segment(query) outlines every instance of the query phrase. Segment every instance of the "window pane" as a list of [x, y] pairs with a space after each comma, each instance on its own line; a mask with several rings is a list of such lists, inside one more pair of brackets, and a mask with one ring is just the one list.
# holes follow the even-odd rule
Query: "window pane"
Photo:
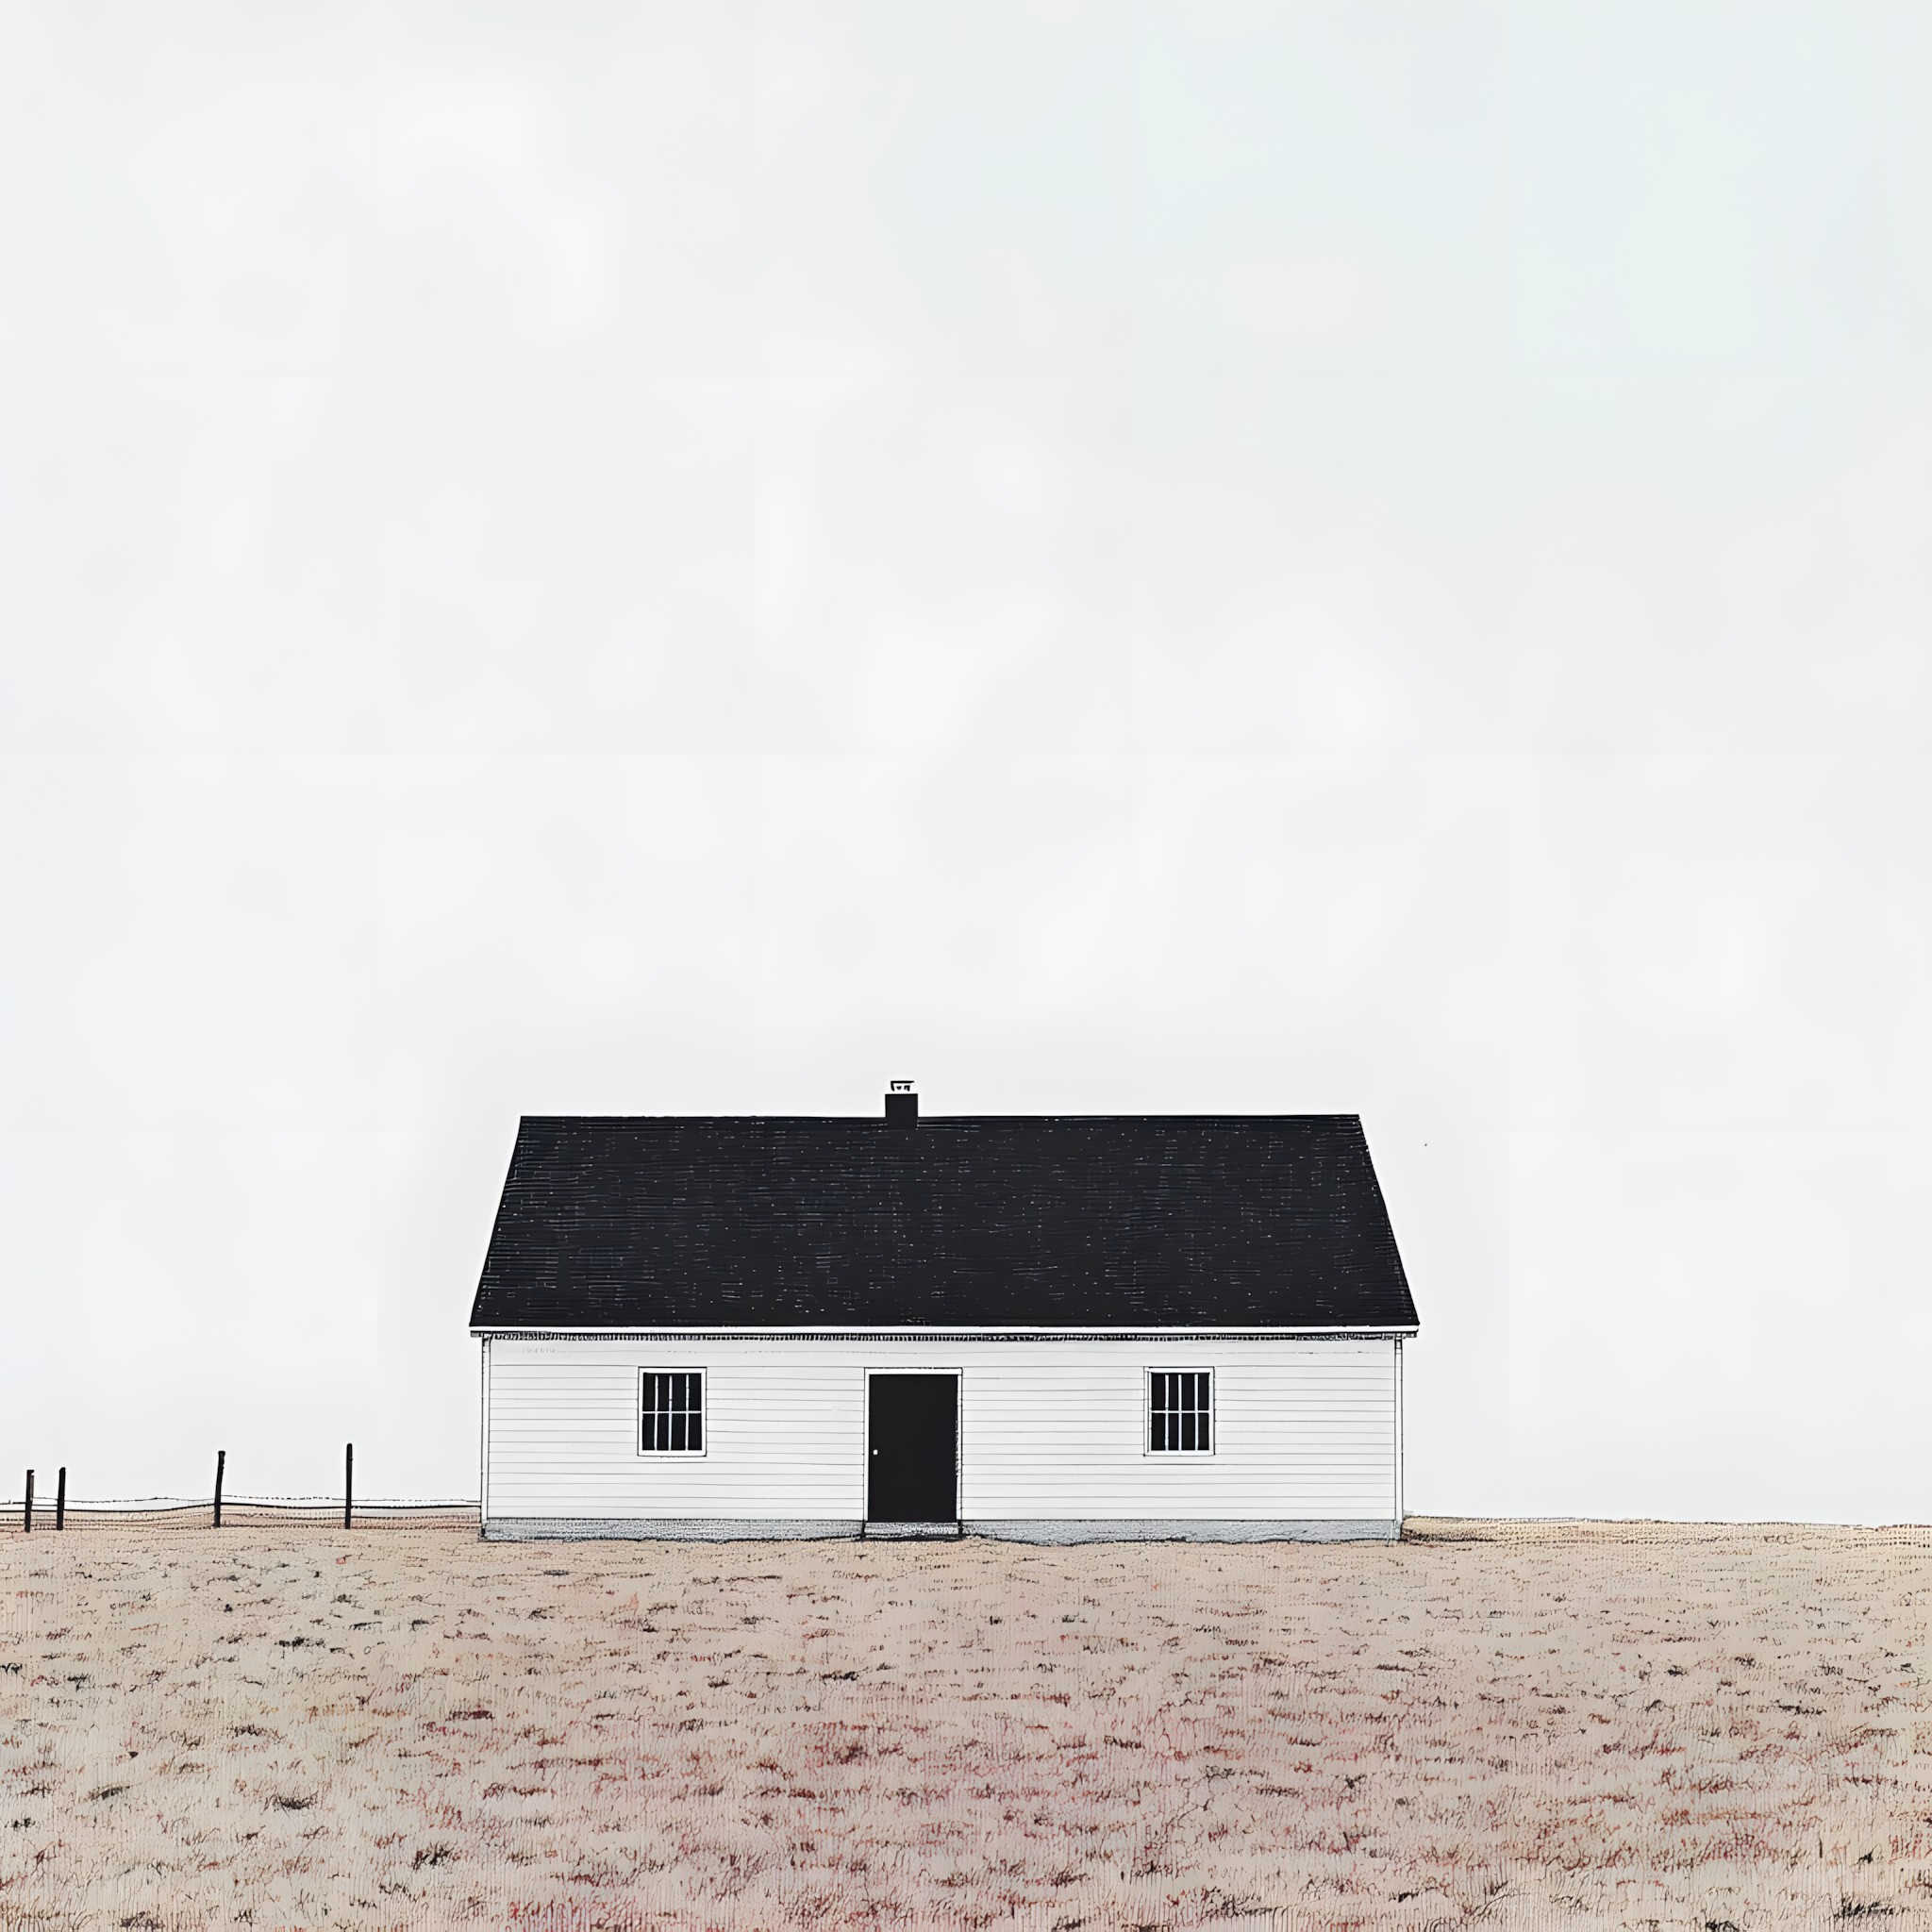
[[641, 1376], [641, 1448], [653, 1453], [694, 1453], [702, 1450], [702, 1373], [693, 1371], [643, 1372]]
[[1156, 1452], [1206, 1453], [1210, 1445], [1211, 1371], [1149, 1372], [1150, 1408], [1149, 1447]]

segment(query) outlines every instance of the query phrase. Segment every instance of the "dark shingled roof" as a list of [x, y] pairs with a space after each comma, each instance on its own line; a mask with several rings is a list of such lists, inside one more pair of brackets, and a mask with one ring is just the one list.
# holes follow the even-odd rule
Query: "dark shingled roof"
[[780, 1327], [1274, 1327], [1413, 1329], [1418, 1320], [1359, 1121], [1356, 1116], [1108, 1117], [935, 1117], [907, 1128], [866, 1118], [524, 1118], [471, 1318], [474, 1328]]

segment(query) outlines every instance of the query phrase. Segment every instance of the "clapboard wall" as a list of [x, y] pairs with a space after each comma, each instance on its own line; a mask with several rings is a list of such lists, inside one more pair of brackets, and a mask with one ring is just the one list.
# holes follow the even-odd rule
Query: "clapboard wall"
[[[525, 1337], [485, 1338], [483, 1487], [486, 1534], [858, 1534], [865, 1512], [866, 1374], [869, 1369], [953, 1371], [960, 1375], [959, 1516], [968, 1530], [1050, 1539], [1109, 1534], [1394, 1535], [1400, 1523], [1400, 1351], [1393, 1339], [902, 1338]], [[1211, 1456], [1149, 1455], [1144, 1444], [1147, 1370], [1214, 1370], [1216, 1441]], [[701, 1458], [638, 1454], [639, 1374], [642, 1368], [706, 1372], [708, 1444]]]

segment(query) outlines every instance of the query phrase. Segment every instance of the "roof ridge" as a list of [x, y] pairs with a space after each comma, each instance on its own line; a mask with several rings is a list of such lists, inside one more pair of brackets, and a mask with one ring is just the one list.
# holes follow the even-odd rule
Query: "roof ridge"
[[[1172, 1126], [1333, 1125], [1361, 1123], [1359, 1113], [1281, 1113], [1226, 1112], [1197, 1114], [922, 1114], [918, 1124], [921, 1128], [936, 1125], [1015, 1125], [1156, 1124]], [[526, 1114], [519, 1117], [524, 1124], [595, 1126], [811, 1126], [873, 1128], [886, 1124], [880, 1115], [675, 1115]]]

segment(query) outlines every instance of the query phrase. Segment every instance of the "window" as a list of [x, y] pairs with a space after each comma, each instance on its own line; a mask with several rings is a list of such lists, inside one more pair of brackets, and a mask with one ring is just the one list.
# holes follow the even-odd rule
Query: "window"
[[700, 1370], [666, 1372], [641, 1371], [641, 1453], [702, 1454], [704, 1450], [703, 1419], [704, 1372]]
[[1167, 1372], [1150, 1371], [1150, 1452], [1208, 1453], [1211, 1449], [1211, 1371]]

